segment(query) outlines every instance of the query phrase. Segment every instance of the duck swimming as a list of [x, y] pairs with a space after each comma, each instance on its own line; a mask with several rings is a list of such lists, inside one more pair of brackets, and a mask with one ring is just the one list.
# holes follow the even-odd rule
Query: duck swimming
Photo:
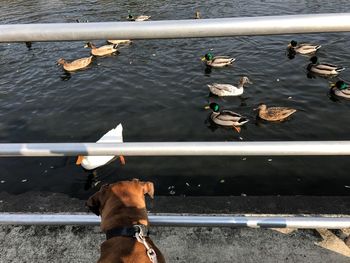
[[58, 64], [63, 66], [64, 70], [69, 71], [74, 71], [85, 68], [86, 67], [91, 64], [93, 56], [91, 56], [89, 57], [83, 58], [75, 60], [71, 62], [68, 62], [62, 58], [60, 58], [57, 62]]
[[[81, 165], [84, 169], [88, 170], [92, 170], [102, 166], [112, 161], [115, 157], [116, 156], [78, 156], [76, 163], [77, 165]], [[123, 129], [122, 124], [119, 124], [116, 128], [112, 129], [102, 136], [96, 143], [122, 143], [123, 141], [123, 134], [122, 136]], [[125, 160], [123, 156], [119, 156], [120, 160], [123, 165], [125, 164]]]
[[307, 66], [307, 70], [313, 73], [324, 76], [334, 76], [338, 75], [341, 71], [345, 70], [345, 68], [341, 66], [337, 66], [332, 64], [322, 63], [318, 63], [318, 58], [315, 56], [314, 56], [310, 58], [311, 63]]
[[216, 103], [210, 103], [209, 106], [206, 106], [205, 109], [212, 109], [212, 113], [210, 117], [213, 122], [221, 126], [230, 126], [234, 128], [237, 132], [241, 132], [241, 128], [238, 126], [241, 126], [248, 122], [249, 120], [241, 115], [232, 111], [226, 110], [224, 110], [220, 111], [220, 106]]
[[119, 45], [125, 45], [130, 44], [133, 42], [130, 40], [124, 39], [126, 40], [108, 40], [106, 41], [110, 44]]
[[256, 110], [258, 110], [258, 116], [262, 119], [266, 120], [267, 121], [282, 121], [289, 117], [291, 115], [296, 112], [296, 109], [284, 107], [274, 107], [266, 108], [268, 107], [264, 104], [260, 104]]
[[331, 84], [331, 91], [334, 95], [345, 98], [350, 98], [350, 85], [341, 80], [340, 80], [335, 83], [336, 84]]
[[298, 42], [293, 40], [288, 44], [288, 48], [289, 50], [290, 51], [301, 54], [306, 55], [315, 53], [320, 47], [321, 49], [321, 45], [316, 45], [304, 43], [300, 44], [296, 43]]
[[104, 56], [109, 55], [113, 53], [118, 51], [117, 47], [119, 46], [117, 44], [113, 45], [105, 45], [100, 47], [96, 47], [92, 42], [89, 42], [83, 47], [87, 48], [91, 48], [91, 54], [94, 56]]
[[132, 21], [145, 21], [151, 18], [151, 16], [144, 15], [136, 16], [136, 17], [131, 14], [129, 10], [128, 13], [127, 20]]
[[243, 94], [244, 90], [244, 84], [248, 83], [251, 84], [252, 84], [248, 77], [244, 76], [240, 78], [240, 79], [237, 87], [230, 84], [221, 84], [215, 83], [206, 85], [208, 86], [211, 93], [218, 96], [238, 96]]
[[211, 53], [207, 53], [204, 57], [201, 58], [202, 61], [205, 61], [206, 65], [212, 67], [218, 67], [218, 68], [227, 66], [232, 64], [235, 60], [235, 58], [232, 58], [228, 56], [218, 56], [214, 57]]

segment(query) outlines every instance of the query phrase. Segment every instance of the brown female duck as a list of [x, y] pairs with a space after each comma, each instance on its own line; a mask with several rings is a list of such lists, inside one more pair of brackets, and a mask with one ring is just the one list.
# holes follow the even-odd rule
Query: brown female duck
[[258, 110], [258, 116], [262, 119], [269, 121], [282, 121], [289, 117], [291, 115], [296, 112], [296, 109], [284, 107], [274, 107], [266, 108], [268, 107], [264, 104], [260, 104], [256, 110]]
[[88, 42], [85, 46], [85, 48], [91, 48], [91, 54], [94, 56], [104, 56], [112, 54], [118, 51], [117, 47], [119, 46], [117, 44], [113, 45], [105, 45], [100, 47], [96, 47], [92, 42]]
[[74, 71], [85, 68], [86, 67], [91, 64], [93, 56], [88, 57], [84, 58], [83, 58], [68, 62], [62, 58], [59, 59], [57, 63], [63, 66], [64, 70], [69, 71]]

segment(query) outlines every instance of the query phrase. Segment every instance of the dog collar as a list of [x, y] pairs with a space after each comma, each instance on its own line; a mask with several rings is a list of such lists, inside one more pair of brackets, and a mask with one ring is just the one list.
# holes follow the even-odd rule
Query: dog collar
[[140, 224], [136, 225], [131, 226], [133, 227], [127, 227], [113, 228], [109, 230], [106, 231], [106, 238], [107, 240], [113, 237], [122, 236], [132, 237], [136, 237], [136, 234], [140, 234], [143, 236], [147, 237], [149, 233], [149, 231], [148, 226]]

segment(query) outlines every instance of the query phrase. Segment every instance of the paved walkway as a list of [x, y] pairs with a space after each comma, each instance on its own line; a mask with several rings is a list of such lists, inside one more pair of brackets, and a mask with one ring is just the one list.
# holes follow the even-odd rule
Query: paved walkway
[[[269, 229], [225, 228], [182, 228], [154, 227], [152, 231], [152, 238], [163, 252], [168, 262], [219, 263], [237, 262], [242, 263], [257, 262], [261, 263], [288, 262], [324, 262], [350, 263], [350, 257], [331, 251], [315, 244], [323, 240], [320, 234], [313, 230], [301, 230], [286, 234]], [[0, 231], [0, 263], [18, 262], [46, 262], [96, 262], [99, 256], [99, 247], [105, 236], [100, 233], [99, 227], [63, 226], [1, 226]]]
[[[163, 252], [168, 262], [209, 263], [226, 263], [236, 262], [243, 263], [256, 262], [263, 263], [295, 262], [350, 263], [350, 249], [342, 242], [350, 233], [349, 229], [334, 231], [324, 230], [300, 230], [289, 233], [283, 233], [270, 229], [228, 228], [188, 228], [154, 227], [152, 231], [152, 238]], [[99, 256], [99, 248], [105, 237], [100, 231], [99, 227], [67, 226], [0, 226], [0, 263], [19, 262], [33, 262], [37, 263], [46, 262], [96, 262]], [[210, 198], [196, 197], [156, 197], [155, 201], [149, 202], [148, 207], [151, 212], [185, 213], [187, 212], [208, 214], [213, 213], [279, 213], [312, 214], [325, 213], [350, 215], [349, 197], [214, 197]], [[62, 194], [51, 194], [34, 192], [13, 196], [3, 192], [0, 195], [0, 212], [86, 212], [84, 201], [68, 197]]]

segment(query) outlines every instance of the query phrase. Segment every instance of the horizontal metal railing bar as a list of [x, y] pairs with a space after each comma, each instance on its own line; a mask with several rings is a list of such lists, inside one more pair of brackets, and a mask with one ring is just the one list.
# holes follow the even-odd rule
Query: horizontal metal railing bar
[[207, 19], [172, 20], [158, 21], [130, 22], [110, 22], [88, 23], [60, 23], [38, 24], [12, 24], [0, 25], [0, 42], [43, 41], [71, 41], [101, 39], [155, 39], [178, 38], [211, 37], [221, 37], [247, 35], [266, 35], [308, 33], [337, 32], [350, 32], [350, 13], [328, 13], [324, 14], [288, 15], [278, 16], [242, 17]]
[[130, 156], [307, 156], [338, 155], [350, 155], [350, 141], [266, 141], [262, 142], [136, 142], [114, 143], [4, 143], [0, 144], [0, 157], [23, 156], [44, 156], [48, 157], [61, 156], [92, 155], [97, 156], [109, 155], [115, 156], [119, 155]]
[[[149, 215], [150, 224], [154, 226], [192, 227], [243, 227], [282, 228], [306, 228], [313, 229], [318, 228], [337, 229], [350, 227], [350, 217], [308, 216], [257, 216], [203, 215]], [[23, 213], [0, 213], [0, 225], [96, 225], [100, 224], [100, 217], [88, 214], [45, 214]]]

